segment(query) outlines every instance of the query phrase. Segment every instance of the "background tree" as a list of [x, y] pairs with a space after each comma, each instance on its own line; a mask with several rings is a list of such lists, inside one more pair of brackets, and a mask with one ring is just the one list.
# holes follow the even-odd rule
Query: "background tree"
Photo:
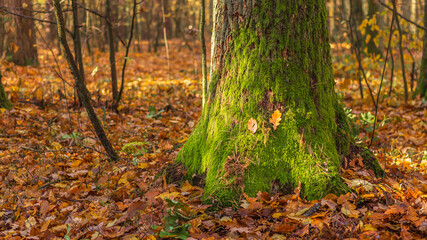
[[[9, 53], [11, 56], [11, 60], [18, 65], [25, 65], [38, 64], [38, 57], [36, 41], [36, 35], [34, 21], [30, 19], [19, 16], [13, 16], [15, 25], [15, 29], [13, 32], [12, 49], [10, 49]], [[32, 17], [33, 15], [33, 5], [32, 0], [9, 0], [10, 6], [14, 8], [17, 14]]]
[[212, 39], [211, 73], [208, 100], [204, 108], [200, 121], [178, 156], [177, 162], [182, 163], [188, 168], [190, 176], [194, 173], [206, 173], [205, 197], [212, 196], [226, 205], [240, 196], [243, 191], [253, 196], [259, 191], [288, 191], [301, 184], [303, 196], [313, 200], [332, 192], [337, 194], [345, 191], [339, 176], [340, 158], [349, 152], [351, 141], [351, 134], [345, 113], [335, 94], [327, 24], [327, 13], [325, 1], [312, 1], [306, 0], [297, 2], [290, 0], [260, 1], [229, 1], [219, 0], [214, 5], [214, 31]]

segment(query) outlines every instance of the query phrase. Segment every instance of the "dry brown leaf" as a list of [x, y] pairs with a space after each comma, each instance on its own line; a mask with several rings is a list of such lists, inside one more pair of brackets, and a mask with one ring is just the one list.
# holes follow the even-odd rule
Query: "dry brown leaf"
[[257, 129], [257, 123], [255, 119], [251, 118], [250, 118], [247, 124], [247, 126], [248, 130], [252, 133], [255, 133]]

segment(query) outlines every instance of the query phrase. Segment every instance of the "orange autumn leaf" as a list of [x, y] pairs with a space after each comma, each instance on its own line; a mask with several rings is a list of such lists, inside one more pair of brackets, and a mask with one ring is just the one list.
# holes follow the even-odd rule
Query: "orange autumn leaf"
[[251, 118], [252, 119], [249, 119], [247, 126], [248, 130], [253, 133], [255, 133], [257, 129], [257, 123], [255, 119]]
[[272, 115], [272, 116], [269, 120], [273, 125], [273, 129], [276, 130], [278, 125], [280, 124], [282, 113], [278, 110], [276, 110]]

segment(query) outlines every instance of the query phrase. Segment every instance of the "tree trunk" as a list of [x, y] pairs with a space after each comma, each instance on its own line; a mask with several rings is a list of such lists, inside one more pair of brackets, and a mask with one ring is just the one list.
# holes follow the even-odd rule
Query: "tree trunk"
[[[38, 64], [38, 56], [36, 44], [36, 35], [34, 21], [30, 19], [18, 16], [14, 16], [15, 21], [14, 42], [13, 42], [16, 46], [11, 53], [13, 62], [18, 65], [27, 65]], [[12, 2], [17, 14], [33, 17], [33, 5], [32, 0], [14, 0]]]
[[[424, 31], [423, 44], [423, 52], [421, 66], [421, 70], [419, 78], [417, 82], [417, 87], [415, 93], [416, 95], [420, 95], [420, 97], [426, 100], [427, 100], [427, 31]], [[427, 0], [424, 0], [424, 26], [427, 26]]]
[[2, 81], [2, 74], [0, 71], [0, 108], [10, 109], [12, 106], [12, 104], [11, 103], [7, 97], [6, 93], [5, 93], [3, 85], [1, 79]]
[[[213, 27], [210, 82], [207, 101], [198, 124], [177, 158], [177, 163], [184, 163], [190, 177], [193, 173], [206, 173], [205, 197], [214, 197], [223, 204], [228, 205], [239, 197], [243, 191], [252, 196], [259, 191], [277, 191], [286, 192], [301, 184], [302, 195], [310, 199], [320, 198], [329, 193], [342, 193], [345, 188], [339, 177], [341, 156], [348, 153], [351, 140], [351, 131], [342, 106], [338, 101], [334, 89], [334, 81], [331, 61], [325, 1], [302, 1], [296, 2], [292, 0], [258, 1], [242, 0], [215, 0], [214, 23]], [[282, 112], [280, 124], [273, 125], [272, 113], [276, 111]], [[248, 131], [248, 123], [252, 122], [251, 128], [254, 132], [253, 119], [257, 122], [257, 129], [255, 133]]]

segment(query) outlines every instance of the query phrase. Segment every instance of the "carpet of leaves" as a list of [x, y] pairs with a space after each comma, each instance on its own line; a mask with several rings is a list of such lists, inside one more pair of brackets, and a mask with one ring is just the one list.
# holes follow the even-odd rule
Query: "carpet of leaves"
[[[95, 52], [85, 59], [86, 79], [101, 121], [121, 158], [118, 162], [109, 162], [95, 136], [84, 109], [73, 106], [73, 92], [70, 86], [72, 79], [63, 58], [58, 56], [59, 71], [49, 51], [41, 49], [41, 65], [36, 67], [19, 67], [3, 61], [0, 66], [4, 76], [3, 82], [15, 106], [11, 111], [0, 110], [0, 239], [154, 239], [162, 237], [200, 239], [418, 239], [427, 236], [427, 208], [426, 109], [419, 100], [412, 100], [405, 105], [398, 97], [388, 99], [379, 108], [379, 120], [387, 119], [387, 123], [377, 130], [378, 138], [372, 148], [387, 174], [382, 178], [376, 178], [372, 172], [363, 169], [361, 157], [357, 155], [345, 160], [346, 169], [342, 169], [342, 177], [354, 191], [342, 196], [328, 195], [323, 199], [310, 202], [300, 199], [298, 187], [293, 195], [273, 195], [261, 192], [255, 197], [243, 196], [238, 209], [228, 208], [220, 210], [201, 202], [202, 188], [185, 183], [167, 182], [174, 173], [165, 168], [170, 165], [191, 132], [200, 115], [201, 101], [198, 66], [200, 59], [198, 52], [190, 52], [177, 41], [171, 43], [170, 73], [164, 52], [152, 53], [145, 52], [132, 54], [126, 77], [125, 97], [118, 114], [109, 109], [111, 97], [107, 53]], [[355, 89], [345, 86], [344, 102], [357, 115], [374, 110], [367, 100], [360, 100]], [[361, 131], [359, 139], [369, 139], [369, 132]], [[54, 73], [54, 69], [63, 76], [64, 81]], [[123, 54], [119, 53], [118, 62], [123, 61]]]

